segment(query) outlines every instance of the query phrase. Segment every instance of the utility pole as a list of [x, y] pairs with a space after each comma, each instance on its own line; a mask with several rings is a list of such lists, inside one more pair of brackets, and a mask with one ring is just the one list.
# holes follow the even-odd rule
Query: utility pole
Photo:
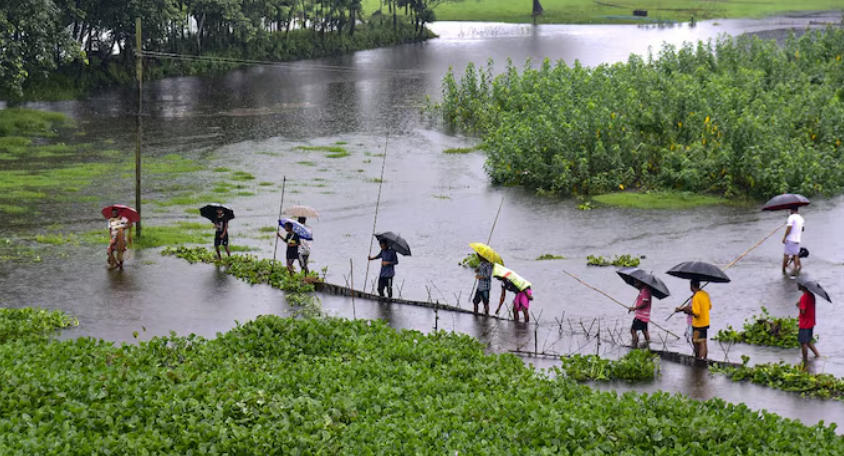
[[[140, 218], [141, 212], [141, 154], [142, 132], [142, 112], [143, 76], [142, 35], [141, 18], [136, 16], [135, 23], [136, 46], [135, 50], [136, 56], [136, 76], [138, 84], [138, 108], [136, 120], [137, 130], [135, 162], [135, 203], [136, 209]], [[136, 238], [141, 239], [141, 222], [140, 219], [136, 225]]]

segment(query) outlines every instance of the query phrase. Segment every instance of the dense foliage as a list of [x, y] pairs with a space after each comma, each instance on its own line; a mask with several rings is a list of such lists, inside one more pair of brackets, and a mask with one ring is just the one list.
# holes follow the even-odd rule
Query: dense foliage
[[293, 320], [266, 315], [208, 341], [199, 337], [163, 337], [133, 345], [119, 345], [92, 339], [0, 342], [0, 454], [86, 455], [97, 454], [228, 454], [247, 455], [292, 454], [404, 455], [413, 454], [614, 454], [643, 455], [834, 454], [844, 452], [844, 440], [830, 427], [806, 427], [800, 423], [718, 400], [695, 402], [679, 395], [595, 392], [560, 375], [552, 378], [539, 375], [513, 355], [486, 355], [482, 344], [466, 335], [393, 330], [381, 321]]
[[790, 39], [782, 46], [750, 36], [724, 37], [712, 42], [663, 47], [656, 57], [631, 56], [626, 63], [585, 68], [578, 61], [571, 67], [560, 61], [554, 66], [547, 60], [534, 69], [529, 61], [521, 71], [510, 63], [503, 74], [492, 77], [492, 62], [486, 69], [469, 65], [460, 81], [449, 71], [443, 82], [443, 102], [433, 109], [447, 124], [480, 134], [488, 154], [486, 169], [495, 183], [526, 186], [541, 192], [557, 194], [597, 194], [625, 188], [667, 189], [732, 196], [741, 195], [762, 198], [788, 191], [809, 195], [839, 193], [844, 185], [844, 30], [831, 28]]
[[783, 362], [760, 364], [752, 366], [748, 366], [749, 357], [743, 356], [743, 363], [740, 367], [722, 366], [714, 366], [709, 369], [714, 372], [724, 374], [734, 381], [746, 381], [782, 390], [793, 392], [799, 392], [805, 396], [825, 398], [835, 398], [841, 401], [844, 396], [844, 379], [837, 378], [831, 374], [819, 373], [811, 373], [800, 367]]
[[787, 348], [794, 348], [800, 346], [797, 338], [798, 334], [798, 319], [793, 317], [771, 317], [766, 308], [762, 307], [762, 314], [753, 316], [745, 320], [742, 331], [737, 331], [730, 326], [725, 329], [719, 330], [714, 340], [725, 342], [738, 342], [759, 345]]
[[37, 308], [22, 308], [18, 309], [0, 308], [0, 343], [11, 340], [42, 336], [52, 334], [55, 330], [72, 326], [77, 326], [80, 322], [74, 317], [70, 316], [59, 310], [48, 310]]
[[596, 266], [606, 266], [629, 267], [636, 267], [640, 265], [641, 260], [637, 257], [627, 254], [622, 255], [617, 255], [611, 260], [605, 258], [602, 256], [587, 255], [587, 265]]
[[659, 356], [647, 350], [632, 350], [618, 360], [613, 360], [602, 358], [596, 355], [583, 355], [577, 354], [561, 357], [562, 365], [560, 369], [567, 377], [577, 381], [600, 381], [621, 380], [630, 382], [647, 381], [653, 380], [659, 372]]
[[[137, 0], [129, 2], [118, 0], [29, 0], [0, 2], [0, 96], [10, 97], [21, 96], [26, 89], [55, 90], [58, 84], [74, 84], [92, 87], [134, 80], [135, 38], [135, 17], [143, 19], [143, 50], [148, 55], [146, 77], [233, 67], [218, 58], [281, 60], [310, 58], [424, 39], [430, 36], [424, 25], [434, 19], [433, 8], [447, 0], [387, 0], [380, 3], [375, 15], [366, 18], [360, 0]], [[399, 8], [406, 10], [400, 17], [396, 12]], [[218, 60], [199, 59], [195, 57], [210, 57]]]
[[272, 259], [261, 259], [253, 255], [241, 255], [235, 254], [230, 257], [225, 256], [219, 261], [215, 252], [204, 247], [180, 247], [169, 247], [162, 250], [162, 255], [169, 255], [184, 259], [191, 263], [221, 264], [226, 266], [226, 272], [250, 284], [266, 284], [290, 293], [306, 293], [314, 291], [313, 283], [320, 279], [315, 271], [308, 275], [301, 272], [294, 275], [289, 274], [283, 261], [277, 261], [274, 267]]

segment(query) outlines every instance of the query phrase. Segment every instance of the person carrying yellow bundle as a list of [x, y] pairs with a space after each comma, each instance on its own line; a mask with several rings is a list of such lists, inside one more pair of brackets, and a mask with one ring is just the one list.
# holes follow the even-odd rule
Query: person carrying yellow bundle
[[516, 294], [513, 303], [513, 313], [515, 321], [519, 321], [519, 311], [523, 312], [525, 322], [529, 322], [529, 304], [533, 299], [531, 283], [526, 280], [513, 271], [499, 264], [495, 264], [493, 268], [493, 276], [501, 281], [502, 285], [500, 301], [495, 314], [498, 314], [506, 298], [506, 291], [510, 291]]

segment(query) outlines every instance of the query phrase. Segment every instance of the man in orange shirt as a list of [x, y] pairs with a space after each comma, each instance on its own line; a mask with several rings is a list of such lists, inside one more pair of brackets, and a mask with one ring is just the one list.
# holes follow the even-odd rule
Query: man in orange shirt
[[696, 358], [701, 359], [706, 359], [708, 354], [707, 339], [710, 322], [710, 317], [711, 301], [707, 292], [700, 289], [700, 280], [692, 280], [690, 286], [693, 296], [690, 304], [684, 307], [677, 307], [675, 311], [692, 315], [693, 344]]

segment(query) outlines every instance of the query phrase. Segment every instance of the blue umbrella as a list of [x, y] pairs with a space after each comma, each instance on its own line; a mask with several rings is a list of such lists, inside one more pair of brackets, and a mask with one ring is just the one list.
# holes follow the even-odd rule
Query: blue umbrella
[[288, 223], [292, 224], [293, 230], [301, 239], [308, 240], [313, 240], [312, 233], [308, 228], [294, 220], [285, 218], [279, 220], [279, 226], [282, 227]]

